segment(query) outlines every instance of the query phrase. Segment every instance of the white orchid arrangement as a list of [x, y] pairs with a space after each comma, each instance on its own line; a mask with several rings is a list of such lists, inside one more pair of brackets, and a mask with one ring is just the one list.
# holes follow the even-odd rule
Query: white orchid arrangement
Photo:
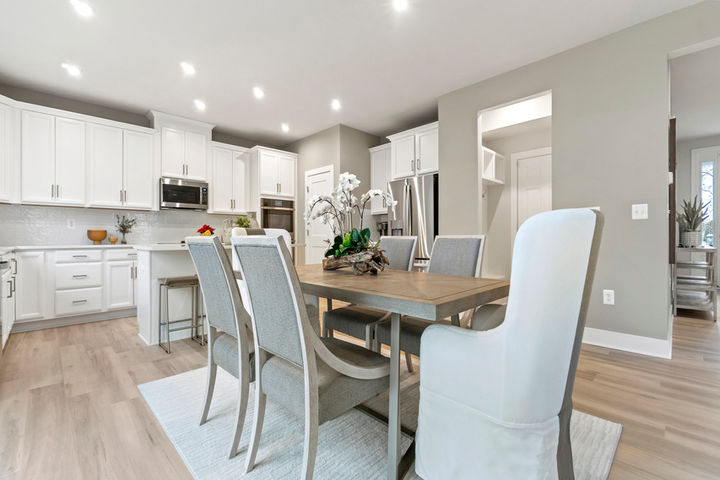
[[[370, 233], [369, 229], [363, 227], [364, 216], [366, 204], [373, 198], [378, 197], [384, 198], [394, 217], [396, 203], [391, 194], [378, 189], [372, 189], [363, 194], [359, 199], [352, 193], [361, 183], [354, 174], [346, 172], [339, 175], [337, 186], [333, 195], [315, 195], [309, 201], [305, 216], [306, 224], [319, 219], [322, 223], [330, 225], [335, 236], [334, 245], [327, 252], [326, 256], [353, 253], [369, 247]], [[354, 223], [354, 216], [356, 212], [359, 218], [359, 225], [356, 229]]]

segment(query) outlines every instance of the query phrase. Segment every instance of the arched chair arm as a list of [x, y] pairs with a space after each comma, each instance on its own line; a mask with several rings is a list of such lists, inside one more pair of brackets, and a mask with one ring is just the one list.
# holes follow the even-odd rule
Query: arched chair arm
[[505, 316], [507, 305], [495, 304], [488, 304], [480, 306], [476, 309], [472, 316], [471, 323], [471, 329], [477, 331], [486, 331], [494, 329], [503, 323]]
[[[389, 361], [383, 357], [379, 358], [378, 366], [363, 366], [341, 358], [331, 351], [317, 335], [312, 335], [313, 346], [318, 357], [329, 366], [344, 375], [354, 378], [364, 380], [369, 380], [381, 378], [389, 375], [390, 371]], [[367, 351], [368, 354], [375, 353]]]
[[454, 326], [437, 324], [428, 327], [421, 336], [420, 363], [421, 388], [477, 409], [490, 416], [499, 416], [501, 412], [505, 369], [505, 329], [503, 325], [488, 331], [475, 331]]

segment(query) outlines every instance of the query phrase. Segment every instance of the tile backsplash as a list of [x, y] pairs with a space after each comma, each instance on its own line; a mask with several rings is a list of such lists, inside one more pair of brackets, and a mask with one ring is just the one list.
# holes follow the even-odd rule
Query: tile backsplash
[[222, 233], [223, 220], [236, 216], [215, 215], [199, 212], [180, 210], [163, 210], [158, 212], [115, 210], [23, 205], [0, 205], [0, 246], [39, 245], [92, 244], [87, 237], [87, 229], [106, 229], [109, 235], [119, 236], [114, 226], [116, 222], [115, 215], [119, 214], [137, 218], [137, 223], [127, 238], [128, 244], [145, 244], [163, 242], [178, 242], [186, 236], [194, 234], [199, 227], [206, 224], [218, 229], [217, 234]]

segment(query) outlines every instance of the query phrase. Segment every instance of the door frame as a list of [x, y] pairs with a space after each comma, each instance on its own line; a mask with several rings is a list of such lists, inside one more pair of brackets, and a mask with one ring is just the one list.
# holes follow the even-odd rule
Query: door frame
[[[324, 166], [304, 171], [304, 181], [303, 196], [304, 200], [303, 211], [303, 219], [304, 217], [304, 213], [307, 209], [309, 198], [306, 197], [309, 192], [309, 185], [308, 181], [309, 177], [319, 174], [326, 173], [330, 173], [330, 175], [332, 180], [333, 190], [335, 186], [335, 168], [334, 164], [330, 164]], [[308, 235], [309, 231], [307, 223], [303, 227], [304, 236], [303, 234], [305, 247], [304, 250], [305, 257], [304, 255], [303, 264], [309, 257], [309, 253], [310, 246], [308, 242]]]
[[[517, 208], [518, 202], [517, 179], [518, 161], [520, 160], [548, 155], [552, 155], [552, 147], [541, 148], [514, 153], [510, 154], [510, 166], [511, 172], [510, 179], [510, 217], [511, 239], [511, 252], [514, 247], [514, 242], [518, 227]], [[552, 160], [550, 167], [551, 179], [551, 195], [552, 193]]]

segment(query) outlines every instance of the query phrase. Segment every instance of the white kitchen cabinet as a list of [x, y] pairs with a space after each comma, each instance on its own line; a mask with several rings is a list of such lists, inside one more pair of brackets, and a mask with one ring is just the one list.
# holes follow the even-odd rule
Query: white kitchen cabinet
[[88, 124], [88, 151], [90, 167], [90, 192], [88, 204], [91, 206], [144, 209], [151, 209], [153, 197], [153, 135], [149, 133], [127, 130], [115, 127], [96, 124]]
[[139, 209], [152, 209], [155, 180], [153, 172], [154, 160], [154, 135], [149, 133], [126, 130], [123, 133], [123, 207]]
[[437, 127], [424, 131], [420, 132], [415, 135], [416, 165], [416, 173], [419, 174], [433, 173], [438, 171], [439, 167], [439, 131]]
[[257, 172], [259, 176], [259, 191], [261, 195], [265, 196], [293, 198], [295, 195], [296, 161], [297, 157], [295, 154], [269, 149], [262, 147], [254, 147], [258, 150], [253, 154], [257, 163]]
[[22, 166], [22, 201], [30, 203], [45, 203], [63, 205], [84, 205], [86, 200], [85, 187], [86, 183], [85, 150], [85, 122], [32, 111], [22, 111], [22, 140], [21, 144]]
[[23, 202], [36, 203], [54, 203], [55, 192], [55, 118], [51, 115], [28, 111], [23, 111], [21, 123], [21, 149], [22, 163], [21, 169], [22, 173], [21, 194]]
[[123, 189], [123, 129], [97, 124], [88, 124], [88, 152], [90, 168], [90, 197], [89, 202], [90, 206], [107, 207], [116, 207], [122, 205]]
[[11, 189], [13, 182], [12, 175], [14, 171], [14, 164], [13, 160], [15, 156], [13, 145], [13, 110], [10, 106], [0, 103], [0, 201], [6, 202], [11, 200]]
[[245, 149], [241, 151], [219, 146], [213, 146], [211, 150], [213, 174], [212, 183], [212, 190], [213, 200], [212, 213], [245, 213], [247, 209], [247, 166]]
[[27, 251], [25, 252], [16, 252], [15, 256], [17, 263], [16, 286], [16, 320], [21, 321], [28, 320], [41, 319], [45, 317], [46, 272], [45, 265], [45, 251]]
[[[385, 192], [388, 191], [388, 183], [391, 178], [391, 153], [390, 144], [387, 144], [376, 147], [370, 149], [371, 163], [371, 189], [378, 189]], [[385, 199], [380, 197], [373, 197], [370, 202], [371, 214], [387, 214], [387, 204]]]
[[207, 180], [207, 148], [208, 136], [203, 133], [182, 130], [177, 128], [162, 127], [162, 176]]
[[280, 154], [277, 158], [277, 179], [279, 186], [279, 195], [290, 197], [295, 197], [295, 182], [296, 158], [294, 155]]
[[106, 294], [105, 305], [107, 309], [132, 308], [135, 304], [135, 282], [136, 262], [132, 260], [125, 260], [121, 261], [107, 261], [105, 265], [105, 288]]
[[437, 172], [439, 167], [438, 123], [436, 122], [386, 137], [391, 140], [391, 164], [392, 180], [422, 174]]

